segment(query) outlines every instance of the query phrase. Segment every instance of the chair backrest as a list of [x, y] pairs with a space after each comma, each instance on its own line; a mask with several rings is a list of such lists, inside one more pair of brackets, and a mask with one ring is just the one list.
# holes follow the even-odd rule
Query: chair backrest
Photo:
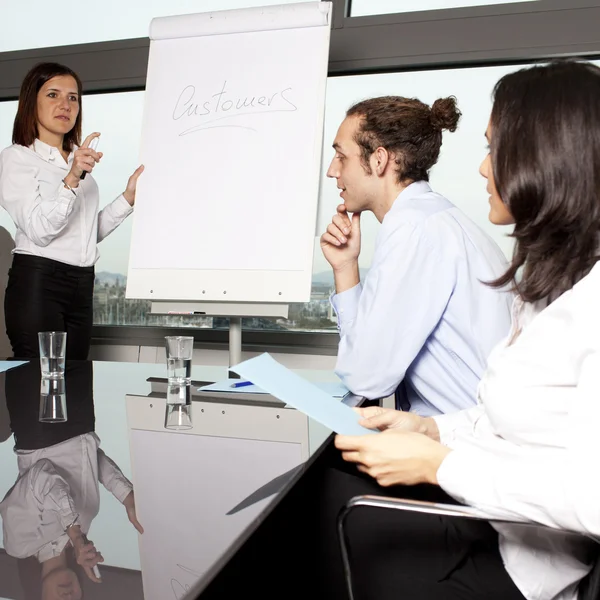
[[591, 572], [583, 579], [579, 587], [578, 594], [578, 600], [600, 600], [600, 545], [596, 545], [597, 550], [595, 562]]

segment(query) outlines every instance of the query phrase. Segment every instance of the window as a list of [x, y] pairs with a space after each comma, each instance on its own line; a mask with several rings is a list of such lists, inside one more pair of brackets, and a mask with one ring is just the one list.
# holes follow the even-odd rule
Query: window
[[[327, 93], [320, 201], [317, 231], [323, 232], [340, 202], [336, 182], [325, 177], [333, 152], [331, 145], [346, 110], [353, 103], [367, 97], [390, 94], [415, 96], [430, 104], [437, 98], [450, 95], [457, 96], [463, 115], [458, 132], [445, 134], [441, 156], [431, 175], [432, 186], [451, 200], [493, 236], [508, 256], [512, 251], [512, 240], [506, 236], [508, 229], [495, 227], [487, 220], [488, 208], [485, 182], [478, 172], [478, 167], [486, 152], [484, 134], [491, 107], [491, 92], [496, 80], [516, 67], [486, 68], [415, 72], [329, 78]], [[102, 132], [99, 149], [104, 153], [103, 162], [93, 171], [101, 192], [101, 205], [110, 202], [124, 189], [128, 177], [135, 168], [141, 129], [144, 91], [90, 96], [84, 99], [84, 135], [92, 131]], [[201, 317], [161, 316], [149, 314], [150, 301], [124, 299], [131, 230], [133, 219], [129, 218], [99, 246], [101, 257], [96, 265], [95, 324], [123, 325], [202, 326], [217, 328], [227, 328], [227, 319]], [[337, 332], [335, 317], [330, 308], [329, 297], [333, 287], [332, 271], [322, 254], [316, 237], [315, 242], [311, 301], [306, 304], [291, 304], [288, 320], [246, 319], [245, 328]], [[371, 263], [379, 224], [372, 214], [365, 214], [362, 221], [363, 241], [360, 261], [361, 273], [366, 274]]]
[[351, 5], [350, 16], [355, 17], [371, 15], [375, 15], [424, 11], [456, 8], [518, 3], [523, 2], [531, 2], [537, 0], [422, 0], [418, 1], [380, 0], [352, 0]]
[[[478, 166], [485, 154], [484, 132], [491, 107], [491, 91], [498, 78], [515, 67], [493, 67], [487, 68], [415, 72], [331, 78], [328, 82], [318, 232], [324, 231], [340, 201], [335, 181], [327, 179], [326, 172], [333, 153], [331, 145], [346, 109], [354, 102], [371, 96], [394, 94], [415, 96], [430, 104], [438, 97], [456, 95], [464, 118], [455, 134], [446, 133], [439, 163], [433, 169], [431, 179], [433, 187], [448, 197], [495, 238], [508, 256], [511, 252], [512, 244], [505, 229], [492, 226], [487, 219], [488, 207], [484, 181], [478, 173]], [[101, 205], [107, 204], [123, 191], [129, 176], [137, 166], [138, 147], [141, 129], [144, 91], [88, 96], [84, 99], [84, 136], [93, 130], [102, 132], [99, 148], [104, 154], [102, 161], [93, 172], [101, 192]], [[149, 315], [150, 302], [141, 300], [125, 300], [125, 289], [132, 221], [130, 217], [100, 245], [101, 257], [96, 266], [95, 323], [116, 325], [227, 326], [226, 320], [200, 317], [195, 321], [176, 316], [161, 317]], [[323, 257], [316, 237], [313, 272], [312, 298], [309, 303], [292, 305], [288, 321], [248, 320], [245, 326], [271, 329], [335, 331], [335, 317], [331, 311], [328, 299], [333, 287], [333, 277], [330, 267]], [[366, 214], [362, 222], [363, 240], [360, 264], [363, 275], [367, 272], [371, 262], [379, 224], [371, 214]], [[0, 103], [2, 119], [1, 135], [3, 144], [8, 146], [16, 102]], [[0, 217], [0, 223], [14, 234], [14, 225], [4, 212]]]
[[[13, 123], [17, 108], [17, 101], [7, 101], [5, 102], [0, 102], [0, 151], [11, 144]], [[0, 227], [8, 231], [14, 241], [15, 227], [13, 221], [5, 210], [0, 207]]]
[[[30, 0], [26, 2], [10, 2], [10, 9], [2, 7], [2, 17], [0, 21], [0, 52], [123, 39], [148, 37], [150, 20], [155, 17], [280, 4], [294, 3], [301, 0], [104, 0], [98, 3], [88, 3], [77, 18], [77, 9], [69, 8], [69, 14], [65, 16], [65, 11], [57, 5], [40, 0]], [[68, 25], [70, 18], [74, 19], [74, 25]], [[3, 5], [8, 5], [10, 0], [2, 0]]]
[[[351, 104], [368, 97], [390, 94], [417, 97], [430, 104], [439, 97], [455, 95], [463, 115], [456, 133], [445, 133], [440, 160], [431, 173], [432, 188], [446, 196], [495, 239], [506, 255], [511, 257], [513, 242], [508, 235], [510, 228], [494, 226], [488, 220], [488, 205], [484, 179], [478, 174], [478, 167], [486, 153], [484, 133], [491, 108], [491, 93], [494, 85], [501, 76], [519, 67], [501, 66], [329, 78], [326, 105], [323, 159], [318, 224], [318, 233], [324, 231], [340, 201], [335, 181], [327, 179], [326, 172], [333, 153], [331, 145], [346, 110]], [[92, 131], [102, 132], [99, 148], [105, 155], [93, 173], [100, 187], [102, 205], [106, 204], [123, 191], [128, 177], [137, 166], [138, 147], [141, 129], [144, 91], [87, 96], [84, 100], [84, 135]], [[226, 319], [199, 317], [193, 322], [183, 317], [149, 315], [149, 301], [124, 299], [132, 221], [131, 217], [99, 245], [101, 256], [96, 266], [95, 324], [127, 325], [198, 326], [218, 328], [228, 327]], [[332, 273], [320, 250], [317, 236], [315, 243], [312, 290], [310, 303], [290, 305], [289, 320], [250, 319], [245, 321], [246, 328], [297, 331], [336, 331], [335, 318], [331, 311], [328, 299], [333, 287]], [[361, 272], [366, 275], [372, 259], [379, 224], [371, 214], [365, 214], [362, 221], [363, 240], [360, 261]], [[2, 102], [0, 106], [0, 140], [2, 147], [9, 145], [16, 102]], [[14, 225], [6, 213], [0, 210], [0, 226], [6, 228], [14, 237]]]

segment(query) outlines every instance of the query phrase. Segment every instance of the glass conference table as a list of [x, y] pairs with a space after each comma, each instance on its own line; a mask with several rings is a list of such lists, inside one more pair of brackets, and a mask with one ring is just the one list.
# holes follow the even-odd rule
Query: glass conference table
[[[270, 528], [282, 539], [264, 538], [260, 543], [255, 541], [282, 502], [299, 483], [320, 454], [331, 442], [331, 431], [269, 395], [198, 393], [197, 386], [227, 377], [225, 368], [194, 367], [192, 373], [192, 428], [181, 431], [165, 430], [166, 392], [166, 366], [158, 364], [71, 361], [65, 370], [67, 422], [40, 423], [40, 370], [37, 361], [3, 372], [0, 401], [0, 497], [5, 497], [4, 542], [0, 551], [0, 599], [42, 599], [42, 585], [59, 586], [56, 597], [79, 598], [74, 582], [46, 579], [38, 558], [59, 555], [66, 542], [54, 531], [59, 493], [69, 495], [81, 525], [90, 522], [88, 536], [105, 560], [99, 567], [102, 583], [95, 583], [69, 558], [58, 566], [73, 571], [86, 598], [114, 600], [158, 600], [231, 596], [224, 588], [239, 575], [234, 558], [247, 564], [264, 551], [260, 564], [267, 564], [291, 542], [277, 523]], [[133, 484], [136, 517], [145, 531], [139, 536], [122, 501], [129, 491], [128, 482]], [[326, 371], [297, 371], [312, 381], [336, 381], [334, 373]], [[67, 492], [56, 490], [58, 481], [67, 481]], [[28, 451], [17, 460], [15, 445]], [[357, 405], [358, 398], [349, 395], [344, 402]], [[39, 468], [50, 463], [53, 468]]]

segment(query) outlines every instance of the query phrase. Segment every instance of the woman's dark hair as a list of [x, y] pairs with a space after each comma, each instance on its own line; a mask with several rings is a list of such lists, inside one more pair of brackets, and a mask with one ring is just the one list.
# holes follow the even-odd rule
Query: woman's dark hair
[[38, 136], [37, 98], [39, 90], [46, 82], [55, 77], [68, 75], [74, 78], [77, 84], [79, 99], [79, 111], [73, 128], [64, 136], [63, 145], [63, 150], [71, 152], [75, 145], [79, 146], [81, 142], [82, 104], [82, 84], [77, 74], [66, 66], [55, 63], [39, 63], [28, 72], [21, 85], [17, 113], [14, 122], [12, 140], [13, 144], [17, 144], [29, 147]]
[[456, 105], [456, 98], [452, 97], [436, 100], [431, 107], [416, 99], [393, 96], [386, 96], [366, 100], [356, 104], [347, 111], [347, 116], [360, 116], [361, 120], [355, 140], [361, 149], [363, 167], [370, 175], [369, 157], [380, 146], [394, 154], [399, 184], [411, 181], [428, 181], [429, 177], [428, 172], [438, 160], [444, 129], [455, 132], [461, 114]]
[[[553, 300], [572, 287], [590, 271], [599, 258], [600, 224], [600, 68], [585, 62], [561, 61], [521, 70], [503, 77], [495, 86], [491, 122], [491, 157], [496, 189], [514, 218], [515, 224], [513, 236], [516, 240], [512, 262], [505, 274], [491, 284], [498, 287], [511, 284], [525, 301]], [[517, 273], [522, 266], [522, 275], [517, 282]]]

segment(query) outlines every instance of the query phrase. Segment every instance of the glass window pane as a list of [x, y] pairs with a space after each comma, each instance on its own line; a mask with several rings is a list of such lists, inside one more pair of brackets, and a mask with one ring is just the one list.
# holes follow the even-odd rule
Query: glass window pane
[[[0, 102], [0, 151], [11, 144], [13, 123], [17, 108], [17, 101], [8, 101], [4, 102]], [[14, 236], [16, 228], [12, 220], [6, 211], [0, 207], [0, 227], [8, 231], [14, 241]]]
[[0, 52], [114, 40], [131, 38], [148, 37], [149, 25], [152, 18], [163, 16], [281, 4], [293, 3], [301, 0], [105, 0], [95, 3], [88, 3], [80, 9], [84, 11], [84, 19], [77, 26], [65, 26], [65, 9], [72, 18], [79, 9], [61, 7], [43, 0], [30, 0], [23, 2], [0, 0]]
[[394, 0], [352, 0], [351, 7], [351, 16], [355, 17], [371, 15], [400, 13], [433, 10], [480, 6], [486, 6], [502, 4], [509, 4], [517, 2], [529, 2], [538, 0], [417, 0], [406, 1]]
[[[332, 142], [347, 109], [354, 103], [365, 98], [389, 94], [416, 97], [429, 104], [439, 97], [455, 95], [463, 115], [456, 133], [445, 133], [439, 162], [431, 171], [431, 184], [434, 189], [447, 197], [494, 238], [509, 258], [512, 252], [513, 240], [507, 236], [511, 228], [494, 226], [488, 220], [489, 207], [485, 181], [477, 170], [486, 153], [485, 131], [491, 107], [491, 93], [494, 85], [501, 76], [518, 68], [505, 66], [341, 77], [329, 79], [327, 93], [321, 187], [317, 231], [322, 232], [326, 228], [340, 201], [335, 181], [325, 177], [333, 153]], [[84, 103], [84, 133], [99, 130], [102, 134], [99, 148], [105, 155], [94, 172], [100, 188], [101, 205], [105, 205], [123, 191], [129, 174], [136, 168], [141, 128], [144, 91], [86, 96]], [[132, 221], [131, 217], [99, 245], [101, 256], [96, 266], [95, 323], [180, 326], [193, 325], [187, 318], [174, 316], [164, 317], [148, 317], [149, 301], [125, 301], [124, 296]], [[321, 253], [317, 237], [315, 243], [311, 302], [291, 305], [288, 321], [257, 319], [244, 321], [246, 327], [269, 329], [336, 331], [335, 322], [328, 299], [333, 287], [332, 271]], [[363, 235], [360, 264], [362, 275], [366, 274], [371, 263], [379, 224], [371, 214], [364, 214], [361, 222]], [[3, 148], [9, 144], [17, 102], [0, 102], [0, 144]], [[219, 328], [228, 326], [226, 319], [199, 317], [196, 325]], [[0, 209], [0, 224], [14, 236], [14, 225], [6, 213]]]
[[[97, 150], [103, 152], [102, 160], [93, 171], [100, 190], [100, 207], [110, 203], [124, 191], [128, 178], [138, 166], [139, 141], [141, 135], [144, 92], [134, 92], [86, 96], [83, 105], [83, 137], [94, 131], [102, 132]], [[94, 299], [94, 320], [95, 324], [146, 325], [151, 302], [144, 300], [126, 300], [125, 296], [130, 242], [133, 219], [131, 215], [99, 245], [100, 258], [96, 265], [96, 281]]]
[[[346, 109], [356, 102], [366, 98], [387, 95], [398, 95], [417, 98], [430, 105], [438, 98], [453, 95], [457, 97], [459, 108], [463, 114], [456, 133], [444, 132], [443, 143], [439, 160], [430, 173], [431, 184], [435, 191], [442, 193], [494, 238], [508, 256], [512, 251], [512, 240], [506, 237], [507, 230], [491, 224], [487, 218], [489, 207], [485, 190], [485, 181], [478, 172], [478, 168], [486, 153], [486, 142], [484, 135], [491, 108], [491, 93], [496, 82], [502, 75], [517, 68], [513, 66], [381, 74], [332, 78], [328, 82], [323, 163], [323, 170], [318, 231], [324, 231], [340, 201], [335, 182], [326, 178], [325, 173], [333, 154], [331, 144]], [[361, 270], [366, 271], [371, 263], [379, 223], [371, 213], [366, 213], [361, 220], [363, 243], [359, 261]], [[315, 253], [315, 273], [322, 273], [322, 277], [331, 270], [319, 251]]]

